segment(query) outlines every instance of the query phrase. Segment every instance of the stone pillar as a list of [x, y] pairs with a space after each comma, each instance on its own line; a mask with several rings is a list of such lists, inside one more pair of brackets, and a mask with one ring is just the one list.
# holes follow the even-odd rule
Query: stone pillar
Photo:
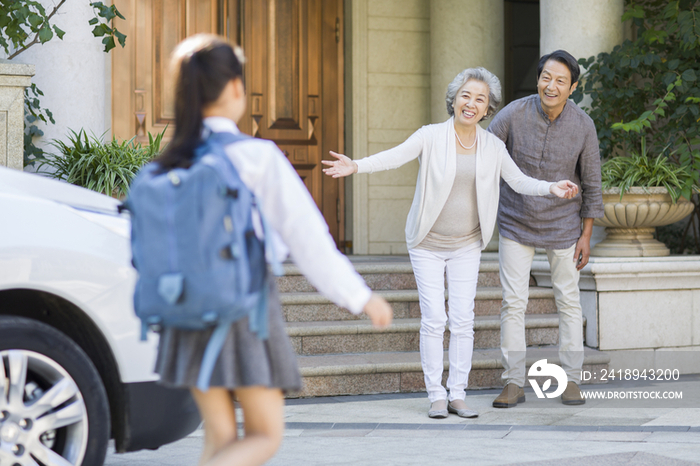
[[0, 60], [0, 165], [19, 170], [24, 169], [24, 89], [31, 85], [31, 77], [36, 73], [33, 65], [13, 63], [7, 60]]
[[559, 49], [564, 49], [578, 59], [593, 56], [603, 52], [609, 52], [617, 45], [622, 43], [624, 30], [621, 18], [624, 11], [624, 0], [540, 0], [540, 54], [543, 55]]
[[465, 68], [481, 66], [492, 72], [503, 82], [504, 76], [504, 9], [503, 0], [430, 0], [430, 47], [431, 89], [431, 119], [433, 123], [441, 122], [447, 119], [445, 96], [447, 86], [457, 74]]
[[[617, 45], [621, 44], [624, 39], [624, 26], [621, 20], [624, 9], [624, 0], [540, 0], [540, 56], [561, 49], [566, 50], [578, 59], [597, 55], [602, 52], [610, 52]], [[606, 236], [601, 227], [594, 226], [594, 237], [591, 242], [592, 247]], [[586, 109], [590, 104], [590, 97], [586, 96], [579, 105]]]

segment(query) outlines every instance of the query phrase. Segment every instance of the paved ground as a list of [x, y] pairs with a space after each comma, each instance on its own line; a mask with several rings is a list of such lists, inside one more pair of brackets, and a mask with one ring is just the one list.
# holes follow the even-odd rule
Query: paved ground
[[[661, 383], [623, 382], [584, 386], [584, 389], [633, 393], [652, 392], [682, 392], [682, 400], [653, 400], [633, 399], [624, 401], [590, 400], [583, 406], [565, 407], [556, 399], [538, 399], [532, 390], [526, 390], [527, 402], [511, 409], [495, 409], [490, 405], [499, 390], [481, 390], [468, 392], [467, 404], [481, 413], [478, 419], [462, 419], [454, 415], [444, 420], [432, 420], [427, 417], [428, 402], [424, 394], [376, 395], [289, 400], [286, 409], [287, 428], [282, 448], [268, 465], [289, 466], [336, 465], [511, 465], [515, 464], [560, 465], [653, 465], [676, 466], [700, 464], [700, 376], [681, 376], [679, 381]], [[107, 457], [106, 466], [196, 465], [202, 441], [202, 431], [198, 430], [186, 438], [157, 450], [118, 455], [111, 450]]]

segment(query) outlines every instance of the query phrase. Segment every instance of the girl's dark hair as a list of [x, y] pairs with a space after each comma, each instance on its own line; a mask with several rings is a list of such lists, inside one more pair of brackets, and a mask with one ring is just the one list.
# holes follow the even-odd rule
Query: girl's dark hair
[[182, 41], [174, 50], [171, 61], [171, 71], [176, 73], [175, 108], [175, 135], [164, 151], [155, 161], [165, 170], [178, 167], [188, 168], [192, 163], [194, 152], [200, 139], [203, 123], [202, 112], [205, 106], [216, 101], [227, 84], [234, 79], [243, 77], [242, 67], [245, 60], [241, 49], [228, 43], [224, 38], [211, 34], [197, 34]]

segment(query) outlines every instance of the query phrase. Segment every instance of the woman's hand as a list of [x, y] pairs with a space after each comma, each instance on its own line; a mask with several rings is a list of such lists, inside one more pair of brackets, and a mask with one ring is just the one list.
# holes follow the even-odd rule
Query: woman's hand
[[356, 163], [346, 156], [329, 150], [331, 156], [338, 159], [334, 161], [330, 160], [323, 160], [320, 162], [330, 168], [324, 168], [323, 171], [326, 175], [332, 176], [334, 178], [345, 177], [357, 173], [358, 168]]
[[370, 298], [363, 310], [370, 318], [374, 326], [380, 328], [386, 328], [391, 324], [393, 316], [393, 310], [387, 301], [376, 293], [372, 293]]
[[550, 193], [555, 195], [560, 198], [566, 199], [570, 199], [574, 197], [578, 194], [579, 189], [577, 185], [568, 180], [563, 180], [551, 184], [549, 189]]

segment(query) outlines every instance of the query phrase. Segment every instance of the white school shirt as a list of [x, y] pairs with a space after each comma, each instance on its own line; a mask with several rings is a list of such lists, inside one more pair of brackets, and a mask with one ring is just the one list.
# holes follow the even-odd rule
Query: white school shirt
[[[242, 181], [256, 196], [261, 211], [270, 227], [280, 236], [300, 270], [317, 289], [336, 304], [349, 310], [354, 314], [360, 314], [371, 296], [371, 291], [346, 257], [338, 251], [324, 219], [307, 189], [289, 161], [273, 142], [256, 138], [249, 138], [226, 147], [226, 154], [238, 171]], [[203, 120], [205, 131], [241, 133], [233, 121], [222, 117], [208, 117]]]

